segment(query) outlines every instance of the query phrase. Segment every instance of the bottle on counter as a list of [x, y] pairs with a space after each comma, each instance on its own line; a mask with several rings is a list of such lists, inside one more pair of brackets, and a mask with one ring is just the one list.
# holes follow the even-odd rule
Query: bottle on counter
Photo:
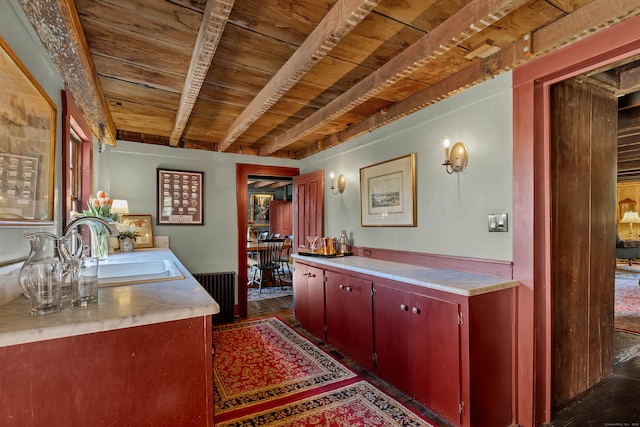
[[348, 239], [346, 230], [342, 230], [341, 235], [339, 239], [339, 252], [342, 253], [347, 253], [348, 251]]

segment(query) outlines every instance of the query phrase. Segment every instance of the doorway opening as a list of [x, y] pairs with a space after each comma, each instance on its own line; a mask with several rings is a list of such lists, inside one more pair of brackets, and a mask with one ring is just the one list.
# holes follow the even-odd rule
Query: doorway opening
[[[249, 182], [263, 178], [265, 182], [276, 177], [284, 179], [288, 178], [292, 178], [299, 175], [299, 168], [244, 164], [236, 164], [236, 171], [237, 216], [238, 230], [238, 291], [237, 295], [238, 307], [238, 311], [237, 315], [242, 318], [247, 317], [248, 313], [247, 283], [249, 282], [248, 269], [248, 256], [247, 252], [248, 238], [248, 226], [251, 218]], [[260, 222], [266, 221], [262, 216]]]
[[[552, 154], [550, 140], [550, 89], [552, 85], [578, 75], [640, 54], [640, 39], [629, 31], [640, 23], [640, 18], [635, 17], [595, 34], [514, 70], [513, 79], [514, 107], [514, 171], [513, 190], [514, 196], [513, 215], [521, 220], [514, 227], [514, 278], [520, 282], [518, 301], [518, 341], [517, 362], [519, 367], [517, 390], [519, 397], [515, 408], [520, 425], [536, 425], [551, 421], [554, 414], [553, 389], [556, 385], [552, 377], [554, 346], [558, 343], [553, 334], [554, 318], [551, 311], [557, 302], [552, 297], [552, 274], [555, 261], [551, 243], [552, 218], [551, 187], [554, 180], [549, 167]], [[611, 256], [607, 262], [614, 263], [615, 219], [611, 222], [604, 221], [611, 229], [606, 236], [611, 238]], [[608, 171], [612, 199], [610, 205], [615, 206], [615, 173], [611, 167]], [[588, 303], [583, 306], [564, 305], [566, 312], [577, 312], [590, 308]], [[566, 378], [575, 377], [576, 373], [568, 370]], [[580, 266], [589, 268], [589, 264], [582, 262]], [[620, 402], [612, 402], [615, 409]], [[584, 232], [591, 230], [588, 223]], [[590, 343], [585, 348], [594, 349]]]

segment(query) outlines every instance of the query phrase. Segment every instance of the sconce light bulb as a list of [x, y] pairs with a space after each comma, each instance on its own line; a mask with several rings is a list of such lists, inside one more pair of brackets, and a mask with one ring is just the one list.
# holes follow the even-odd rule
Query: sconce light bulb
[[331, 172], [330, 173], [330, 178], [333, 180], [335, 177], [335, 175], [333, 171]]
[[445, 159], [444, 157], [445, 164], [448, 164], [449, 163], [450, 151], [450, 140], [446, 137], [443, 142], [445, 154]]

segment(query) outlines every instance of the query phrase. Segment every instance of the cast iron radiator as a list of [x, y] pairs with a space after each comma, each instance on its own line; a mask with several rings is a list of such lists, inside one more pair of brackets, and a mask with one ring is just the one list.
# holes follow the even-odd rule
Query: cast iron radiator
[[232, 323], [234, 321], [235, 279], [235, 272], [216, 272], [212, 273], [197, 273], [192, 275], [216, 301], [220, 307], [220, 313], [212, 315], [212, 324]]

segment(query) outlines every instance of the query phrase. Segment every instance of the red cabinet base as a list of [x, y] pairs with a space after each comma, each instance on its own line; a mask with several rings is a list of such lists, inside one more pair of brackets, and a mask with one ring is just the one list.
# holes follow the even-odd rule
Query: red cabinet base
[[213, 426], [213, 406], [211, 336], [211, 317], [201, 317], [5, 347], [0, 348], [0, 388], [2, 395], [0, 402], [0, 418], [3, 426], [137, 426], [144, 425], [167, 426]]

